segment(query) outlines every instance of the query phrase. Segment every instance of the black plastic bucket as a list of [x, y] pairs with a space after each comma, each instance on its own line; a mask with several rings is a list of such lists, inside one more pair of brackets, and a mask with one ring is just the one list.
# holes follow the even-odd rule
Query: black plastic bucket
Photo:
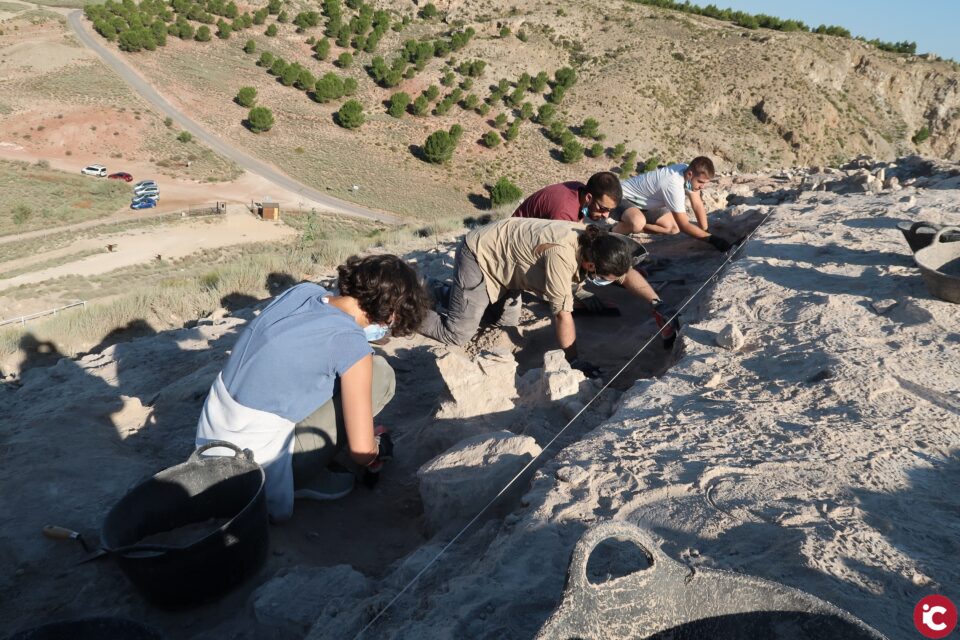
[[81, 619], [55, 622], [19, 632], [6, 640], [162, 640], [161, 636], [156, 632], [140, 623], [128, 619], [112, 617], [94, 617]]
[[[253, 460], [252, 453], [227, 442], [211, 442], [197, 449], [186, 462], [164, 470], [132, 489], [108, 512], [101, 534], [103, 548], [112, 554], [127, 577], [148, 600], [163, 607], [192, 606], [216, 598], [259, 570], [267, 555], [269, 526], [264, 488], [265, 477], [262, 468]], [[144, 538], [211, 519], [226, 519], [218, 528], [203, 532], [202, 537], [173, 544], [139, 544]], [[236, 456], [200, 456], [204, 451], [215, 447], [226, 447], [236, 452]]]

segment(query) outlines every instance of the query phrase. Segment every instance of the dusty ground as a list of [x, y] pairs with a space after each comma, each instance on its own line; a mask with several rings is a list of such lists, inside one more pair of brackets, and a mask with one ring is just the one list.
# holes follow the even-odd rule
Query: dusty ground
[[[727, 185], [746, 198], [768, 196], [782, 205], [739, 204], [714, 217], [717, 229], [741, 233], [771, 215], [717, 283], [685, 311], [689, 324], [681, 350], [666, 352], [656, 339], [617, 385], [628, 390], [611, 420], [590, 431], [602, 415], [572, 425], [561, 440], [569, 445], [539, 472], [514, 513], [484, 523], [453, 546], [365, 637], [531, 638], [558, 602], [570, 549], [589, 523], [610, 518], [639, 522], [664, 541], [664, 552], [689, 563], [738, 570], [791, 584], [836, 603], [894, 638], [910, 633], [912, 607], [923, 593], [956, 591], [960, 581], [951, 562], [957, 506], [949, 491], [960, 435], [955, 401], [958, 319], [953, 305], [930, 298], [894, 225], [903, 218], [960, 223], [955, 177], [924, 187], [855, 195], [806, 190], [825, 179], [839, 189], [858, 179], [806, 175]], [[140, 477], [182, 460], [191, 449], [195, 420], [211, 381], [251, 311], [94, 350], [87, 356], [27, 371], [19, 384], [4, 386], [2, 455], [0, 508], [19, 515], [3, 533], [1, 618], [10, 630], [36, 621], [97, 613], [141, 618], [175, 638], [296, 638], [306, 636], [326, 600], [325, 567], [347, 563], [370, 578], [374, 595], [343, 596], [336, 626], [324, 617], [310, 638], [350, 637], [441, 548], [444, 538], [429, 538], [413, 471], [464, 437], [504, 428], [535, 435], [542, 444], [568, 421], [567, 405], [516, 409], [470, 419], [437, 419], [435, 412], [446, 391], [436, 368], [436, 346], [423, 338], [392, 340], [383, 351], [398, 372], [398, 396], [380, 418], [396, 432], [399, 455], [377, 487], [329, 504], [299, 503], [292, 523], [271, 529], [271, 554], [263, 573], [217, 603], [182, 613], [164, 613], [139, 600], [110, 561], [72, 566], [81, 553], [75, 543], [44, 540], [38, 529], [51, 522], [77, 528], [93, 538], [107, 509]], [[643, 306], [621, 298], [622, 318], [578, 320], [582, 350], [611, 372], [655, 332]], [[650, 276], [668, 299], [684, 298], [721, 265], [720, 255], [681, 237], [650, 242], [659, 267]], [[519, 333], [485, 334], [483, 344], [515, 351], [520, 373], [540, 364], [550, 330], [537, 303], [530, 303]], [[435, 277], [449, 267], [449, 248], [410, 257]], [[315, 599], [286, 591], [281, 575], [315, 576]], [[739, 352], [718, 348], [716, 335], [731, 322], [747, 336]]]
[[[52, 268], [36, 270], [0, 281], [0, 289], [49, 280], [64, 275], [95, 275], [156, 259], [174, 259], [188, 255], [198, 250], [242, 244], [246, 242], [265, 242], [287, 239], [296, 235], [294, 230], [280, 223], [262, 220], [240, 205], [231, 205], [223, 216], [206, 216], [169, 228], [147, 228], [116, 234], [103, 235], [76, 243], [68, 249], [73, 253], [89, 247], [103, 250], [98, 254]], [[39, 254], [33, 260], [50, 259], [51, 254]], [[6, 266], [0, 262], [0, 271]], [[109, 243], [113, 250], [105, 248]]]

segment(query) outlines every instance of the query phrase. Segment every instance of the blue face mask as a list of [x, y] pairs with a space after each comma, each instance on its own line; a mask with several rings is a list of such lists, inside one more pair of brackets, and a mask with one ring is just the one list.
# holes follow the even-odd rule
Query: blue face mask
[[585, 219], [588, 215], [589, 211], [589, 206], [586, 205], [580, 208], [580, 217]]
[[693, 185], [691, 181], [687, 180], [685, 180], [684, 186], [685, 190], [689, 191], [693, 191]]
[[375, 323], [372, 323], [363, 328], [365, 337], [368, 342], [376, 341], [382, 339], [387, 333], [390, 327], [389, 326]]
[[587, 278], [587, 282], [588, 282], [596, 286], [606, 286], [612, 284], [612, 280], [605, 279], [595, 274], [595, 275]]

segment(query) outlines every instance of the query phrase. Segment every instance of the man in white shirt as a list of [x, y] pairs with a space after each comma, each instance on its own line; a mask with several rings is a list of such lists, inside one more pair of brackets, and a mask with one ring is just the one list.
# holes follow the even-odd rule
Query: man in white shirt
[[[726, 240], [709, 232], [706, 211], [699, 192], [716, 176], [713, 162], [705, 156], [695, 157], [689, 164], [676, 164], [656, 169], [630, 178], [621, 182], [623, 197], [620, 204], [611, 214], [610, 218], [617, 221], [611, 231], [625, 235], [637, 233], [664, 234], [675, 234], [681, 232], [709, 243], [720, 251], [728, 251], [732, 245]], [[697, 222], [691, 222], [686, 212], [686, 198], [690, 200]]]

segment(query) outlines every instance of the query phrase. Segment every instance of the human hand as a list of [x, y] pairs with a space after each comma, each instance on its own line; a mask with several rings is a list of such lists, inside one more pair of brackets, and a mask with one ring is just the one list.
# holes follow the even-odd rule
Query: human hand
[[710, 234], [705, 240], [719, 251], [726, 253], [734, 246], [731, 243], [725, 239], [715, 234]]
[[681, 329], [681, 323], [679, 314], [670, 306], [658, 299], [653, 302], [653, 315], [665, 348], [672, 348]]
[[574, 297], [577, 302], [581, 303], [586, 310], [592, 313], [599, 313], [603, 311], [605, 306], [602, 300], [594, 294], [581, 287], [581, 288], [574, 292]]
[[585, 361], [578, 358], [574, 358], [568, 361], [572, 369], [581, 371], [586, 377], [591, 379], [598, 378], [602, 375], [602, 370], [588, 362]]

